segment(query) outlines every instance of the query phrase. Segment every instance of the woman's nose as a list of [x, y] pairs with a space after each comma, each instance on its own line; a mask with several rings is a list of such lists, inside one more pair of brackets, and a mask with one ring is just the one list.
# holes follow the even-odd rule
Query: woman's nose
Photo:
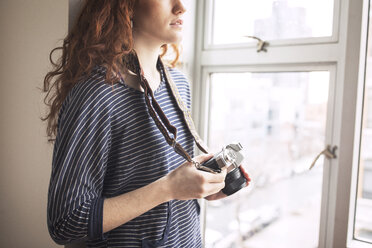
[[186, 9], [181, 0], [175, 0], [175, 3], [173, 8], [173, 12], [178, 15], [181, 14], [185, 13], [186, 11]]

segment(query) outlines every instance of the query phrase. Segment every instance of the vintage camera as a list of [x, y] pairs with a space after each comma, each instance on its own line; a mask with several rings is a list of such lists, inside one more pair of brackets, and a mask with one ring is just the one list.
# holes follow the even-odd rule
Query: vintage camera
[[199, 165], [198, 169], [214, 173], [220, 173], [222, 168], [226, 167], [228, 171], [225, 180], [225, 186], [222, 192], [227, 195], [233, 194], [246, 186], [247, 180], [244, 176], [239, 167], [244, 158], [244, 157], [240, 151], [241, 151], [243, 147], [240, 143], [236, 144], [230, 144], [222, 148], [222, 151], [214, 155], [214, 157]]

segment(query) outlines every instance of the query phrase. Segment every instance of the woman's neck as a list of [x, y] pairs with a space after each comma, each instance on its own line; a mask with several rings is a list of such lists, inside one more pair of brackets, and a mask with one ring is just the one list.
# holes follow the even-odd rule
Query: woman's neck
[[148, 80], [150, 84], [151, 88], [153, 88], [151, 84], [156, 84], [153, 86], [157, 86], [160, 82], [160, 75], [158, 70], [157, 69], [157, 63], [159, 55], [160, 49], [160, 47], [151, 47], [142, 45], [142, 46], [137, 42], [134, 46], [134, 50], [136, 51], [139, 62], [142, 68], [143, 72], [145, 76]]

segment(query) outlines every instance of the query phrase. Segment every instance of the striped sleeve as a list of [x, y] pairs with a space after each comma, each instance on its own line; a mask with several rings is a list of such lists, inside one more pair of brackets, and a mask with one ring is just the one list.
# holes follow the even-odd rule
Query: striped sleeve
[[111, 109], [112, 87], [103, 83], [93, 81], [82, 83], [76, 86], [65, 101], [60, 113], [58, 127], [58, 132], [54, 148], [52, 170], [48, 195], [48, 228], [51, 236], [56, 243], [64, 244], [74, 240], [86, 238], [102, 238], [102, 226], [103, 204], [102, 191], [104, 178], [111, 141]]

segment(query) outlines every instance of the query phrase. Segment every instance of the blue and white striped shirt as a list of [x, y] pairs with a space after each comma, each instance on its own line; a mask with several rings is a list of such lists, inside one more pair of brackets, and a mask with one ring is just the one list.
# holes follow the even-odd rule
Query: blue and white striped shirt
[[[126, 193], [147, 185], [172, 171], [185, 161], [170, 147], [148, 113], [143, 93], [126, 86], [122, 80], [113, 86], [105, 83], [106, 70], [102, 67], [96, 67], [88, 79], [74, 87], [67, 97], [60, 111], [58, 123], [58, 132], [54, 148], [52, 171], [48, 199], [48, 225], [51, 236], [57, 243], [62, 244], [75, 240], [86, 238], [87, 247], [201, 247], [199, 215], [199, 206], [196, 200], [185, 201], [175, 200], [162, 204], [117, 228], [106, 233], [102, 234], [103, 199]], [[182, 113], [178, 108], [166, 81], [162, 80], [160, 86], [154, 93], [157, 101], [170, 121], [178, 130], [177, 140], [189, 154], [193, 155], [193, 139], [183, 120]], [[186, 105], [189, 109], [191, 104], [189, 85], [184, 75], [175, 69], [168, 69]]]

